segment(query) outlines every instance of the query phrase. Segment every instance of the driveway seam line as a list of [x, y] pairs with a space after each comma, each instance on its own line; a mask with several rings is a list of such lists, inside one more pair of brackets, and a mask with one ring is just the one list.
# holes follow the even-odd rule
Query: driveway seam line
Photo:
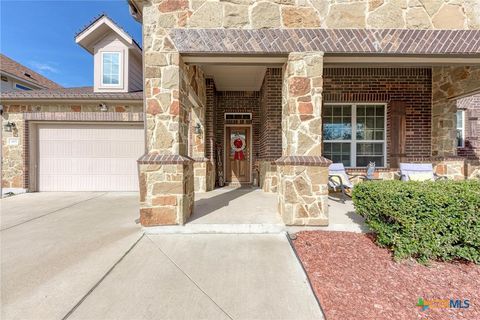
[[101, 197], [108, 193], [109, 192], [105, 192], [95, 197], [94, 197], [82, 200], [83, 201], [76, 202], [65, 207], [63, 207], [53, 211], [47, 213], [28, 220], [22, 222], [6, 228], [0, 230], [1, 231], [9, 230], [10, 229], [38, 219], [57, 212], [62, 210], [70, 208], [78, 204], [91, 200]]
[[216, 305], [218, 309], [222, 311], [228, 318], [233, 320], [234, 318], [217, 303], [207, 292], [203, 290], [197, 282], [179, 266], [172, 258], [168, 255], [150, 238], [149, 238], [147, 234], [146, 238], [148, 238], [152, 243], [169, 261], [181, 272], [201, 291], [204, 295]]
[[112, 265], [109, 269], [89, 290], [69, 311], [63, 318], [62, 316], [62, 320], [65, 320], [69, 318], [75, 311], [88, 297], [103, 281], [116, 267], [133, 249], [139, 242], [144, 236], [145, 234], [143, 233], [121, 257]]

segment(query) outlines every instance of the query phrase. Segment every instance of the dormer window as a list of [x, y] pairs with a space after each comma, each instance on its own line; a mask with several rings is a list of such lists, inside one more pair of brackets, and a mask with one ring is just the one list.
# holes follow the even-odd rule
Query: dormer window
[[102, 85], [109, 86], [118, 86], [121, 84], [120, 77], [120, 67], [121, 65], [120, 52], [102, 52]]

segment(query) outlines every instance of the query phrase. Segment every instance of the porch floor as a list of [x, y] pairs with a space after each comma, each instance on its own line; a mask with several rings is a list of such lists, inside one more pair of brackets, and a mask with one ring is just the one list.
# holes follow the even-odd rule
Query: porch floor
[[194, 213], [190, 218], [188, 223], [193, 224], [283, 224], [281, 219], [277, 212], [277, 195], [263, 192], [261, 189], [252, 187], [223, 187], [204, 193], [196, 193], [195, 198]]

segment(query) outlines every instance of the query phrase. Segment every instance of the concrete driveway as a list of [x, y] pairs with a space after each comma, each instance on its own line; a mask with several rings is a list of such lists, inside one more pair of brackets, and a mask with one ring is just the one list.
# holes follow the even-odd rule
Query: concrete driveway
[[322, 319], [323, 315], [308, 284], [306, 277], [284, 234], [257, 235], [249, 234], [144, 235], [135, 220], [138, 215], [138, 201], [136, 193], [37, 193], [20, 195], [1, 200], [2, 212], [1, 235], [1, 319]]
[[94, 193], [36, 193], [24, 194], [1, 200], [1, 267], [2, 319], [61, 319], [90, 290], [142, 235], [140, 227], [134, 221], [138, 215], [138, 195], [134, 193], [114, 193], [96, 192]]

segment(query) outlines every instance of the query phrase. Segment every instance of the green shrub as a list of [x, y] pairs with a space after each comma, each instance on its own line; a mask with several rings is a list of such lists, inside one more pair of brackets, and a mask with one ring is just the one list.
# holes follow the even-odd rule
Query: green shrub
[[377, 243], [393, 250], [395, 260], [412, 257], [423, 263], [430, 259], [447, 261], [457, 259], [463, 259], [480, 264], [480, 181], [403, 182], [397, 181], [376, 181], [361, 183], [355, 186], [353, 192], [353, 200], [357, 213], [366, 218], [366, 222], [377, 235]]

